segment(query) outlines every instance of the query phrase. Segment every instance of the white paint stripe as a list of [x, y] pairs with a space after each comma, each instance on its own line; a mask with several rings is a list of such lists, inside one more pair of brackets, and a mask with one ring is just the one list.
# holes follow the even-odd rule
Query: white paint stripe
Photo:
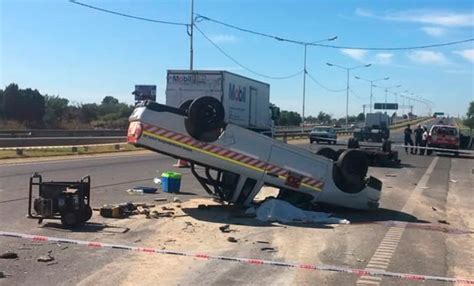
[[[369, 263], [373, 261], [387, 261], [387, 267], [396, 250], [403, 234], [406, 228], [406, 224], [401, 227], [390, 227], [376, 251], [373, 256], [370, 260]], [[434, 157], [424, 174], [418, 182], [408, 198], [404, 206], [401, 211], [405, 213], [412, 213], [417, 205], [417, 199], [421, 194], [423, 190], [426, 186], [429, 179], [438, 161], [439, 157]], [[378, 251], [381, 245], [385, 245], [393, 246], [393, 253], [385, 258], [379, 258]], [[395, 233], [399, 235], [398, 239], [389, 237]], [[366, 283], [361, 278], [357, 280], [357, 284]], [[372, 285], [379, 285], [381, 282], [375, 282], [377, 283]], [[386, 271], [386, 268], [382, 269]]]

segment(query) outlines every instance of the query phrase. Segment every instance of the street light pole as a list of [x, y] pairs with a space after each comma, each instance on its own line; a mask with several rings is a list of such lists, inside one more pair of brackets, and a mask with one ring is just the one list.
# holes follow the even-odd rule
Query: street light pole
[[192, 72], [193, 68], [193, 36], [194, 18], [194, 0], [191, 0], [191, 15], [190, 34], [189, 32], [190, 40], [190, 69]]
[[304, 49], [304, 61], [303, 80], [303, 93], [302, 112], [302, 131], [304, 132], [305, 109], [305, 99], [306, 85], [307, 65], [307, 46], [310, 45], [327, 41], [332, 41], [337, 39], [337, 35], [333, 37], [313, 42], [303, 43]]
[[370, 64], [368, 64], [351, 67], [346, 67], [335, 64], [329, 63], [328, 61], [327, 65], [332, 67], [336, 67], [341, 69], [346, 70], [347, 74], [347, 81], [346, 104], [346, 128], [348, 125], [348, 113], [349, 95], [349, 77], [350, 71], [356, 69], [360, 68], [369, 67], [372, 65]]
[[372, 113], [373, 101], [373, 89], [374, 85], [373, 83], [378, 81], [385, 80], [389, 80], [390, 78], [391, 77], [386, 77], [377, 79], [373, 79], [373, 80], [362, 78], [358, 76], [355, 76], [356, 79], [362, 80], [370, 83], [370, 113]]

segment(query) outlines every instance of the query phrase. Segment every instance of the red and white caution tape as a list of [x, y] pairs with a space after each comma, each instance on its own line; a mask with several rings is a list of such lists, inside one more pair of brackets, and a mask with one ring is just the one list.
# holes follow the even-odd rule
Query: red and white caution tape
[[406, 273], [389, 272], [381, 270], [371, 269], [360, 269], [331, 265], [319, 264], [311, 264], [257, 259], [212, 255], [204, 253], [199, 253], [158, 249], [154, 248], [123, 245], [105, 243], [90, 241], [33, 235], [20, 233], [0, 231], [0, 236], [23, 239], [28, 239], [37, 242], [50, 242], [74, 244], [86, 246], [93, 249], [102, 248], [107, 248], [131, 251], [190, 257], [207, 260], [215, 260], [235, 262], [259, 266], [266, 265], [278, 267], [324, 271], [344, 273], [360, 276], [375, 276], [416, 281], [437, 281], [451, 283], [458, 283], [474, 285], [474, 279], [455, 278], [438, 276], [412, 274]]

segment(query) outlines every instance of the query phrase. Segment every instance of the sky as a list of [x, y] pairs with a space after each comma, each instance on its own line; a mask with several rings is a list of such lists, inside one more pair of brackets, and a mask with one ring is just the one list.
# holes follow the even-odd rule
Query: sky
[[[104, 96], [110, 95], [128, 103], [133, 103], [132, 93], [135, 84], [157, 84], [157, 101], [165, 103], [166, 73], [167, 69], [189, 69], [189, 38], [185, 26], [167, 25], [136, 20], [109, 14], [83, 7], [65, 0], [0, 0], [0, 88], [14, 82], [21, 87], [38, 89], [42, 94], [57, 95], [67, 98], [74, 104], [100, 102]], [[233, 25], [265, 33], [306, 42], [313, 42], [337, 36], [336, 40], [324, 43], [342, 46], [371, 47], [406, 47], [474, 38], [474, 0], [421, 1], [408, 0], [390, 1], [362, 1], [340, 0], [326, 1], [294, 0], [194, 0], [194, 12]], [[306, 115], [316, 115], [321, 111], [339, 117], [345, 116], [347, 72], [326, 62], [351, 68], [371, 63], [371, 67], [352, 69], [349, 79], [349, 114], [359, 114], [370, 99], [370, 83], [355, 78], [375, 79], [390, 78], [376, 82], [373, 90], [374, 102], [385, 102], [384, 87], [392, 87], [387, 94], [387, 101], [407, 105], [409, 101], [391, 92], [424, 98], [434, 102], [433, 111], [440, 111], [456, 116], [465, 114], [470, 101], [474, 101], [474, 42], [447, 47], [398, 51], [350, 50], [307, 46]], [[269, 83], [271, 101], [283, 109], [302, 112], [303, 92], [303, 46], [237, 31], [205, 20], [195, 23], [205, 35], [235, 60], [239, 65], [224, 55], [195, 29], [194, 34], [194, 69], [226, 70]], [[84, 3], [115, 11], [153, 19], [183, 23], [190, 23], [190, 0], [129, 0], [77, 0]], [[415, 103], [415, 113], [427, 112], [426, 105]], [[299, 73], [287, 79], [270, 79]]]

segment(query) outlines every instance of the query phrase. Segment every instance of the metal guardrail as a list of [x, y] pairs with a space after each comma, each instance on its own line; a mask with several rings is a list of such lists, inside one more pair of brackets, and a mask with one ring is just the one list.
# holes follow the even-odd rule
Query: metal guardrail
[[22, 138], [0, 138], [0, 148], [13, 147], [21, 147], [44, 146], [70, 146], [74, 145], [95, 144], [115, 143], [126, 142], [126, 136], [97, 136], [95, 137], [44, 137]]

